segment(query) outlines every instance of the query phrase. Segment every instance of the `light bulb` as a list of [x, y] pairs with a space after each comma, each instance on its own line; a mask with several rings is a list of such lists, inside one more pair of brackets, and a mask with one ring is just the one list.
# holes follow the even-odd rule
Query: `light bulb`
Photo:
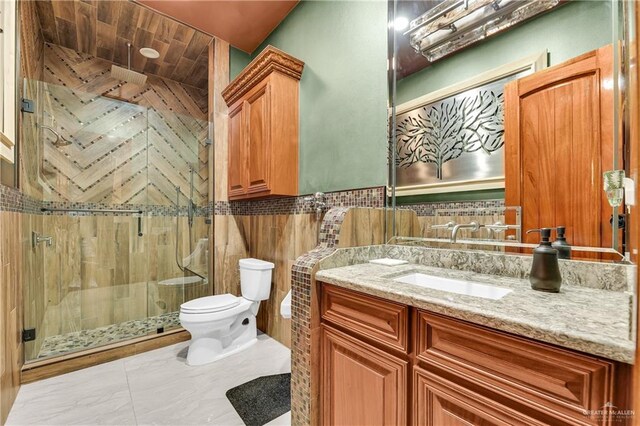
[[394, 29], [397, 31], [401, 31], [405, 30], [408, 26], [409, 24], [409, 20], [405, 17], [401, 16], [394, 19]]

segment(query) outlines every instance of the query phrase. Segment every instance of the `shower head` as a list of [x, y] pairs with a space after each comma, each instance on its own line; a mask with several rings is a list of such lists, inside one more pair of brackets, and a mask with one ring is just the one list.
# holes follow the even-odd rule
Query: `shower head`
[[128, 69], [117, 65], [112, 65], [111, 70], [111, 78], [117, 79], [141, 86], [145, 84], [147, 76], [141, 73], [131, 70], [131, 43], [127, 43], [128, 55]]
[[125, 68], [116, 65], [112, 65], [111, 70], [111, 76], [112, 78], [128, 82], [137, 85], [141, 86], [145, 84], [147, 76], [141, 73]]

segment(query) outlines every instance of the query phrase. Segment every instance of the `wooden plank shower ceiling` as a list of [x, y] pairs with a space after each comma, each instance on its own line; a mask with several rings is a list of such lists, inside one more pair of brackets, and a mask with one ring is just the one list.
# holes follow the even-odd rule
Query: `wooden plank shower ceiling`
[[[37, 7], [40, 22], [45, 41], [88, 54], [126, 66], [127, 62], [127, 41], [132, 43], [131, 67], [136, 71], [157, 75], [200, 88], [207, 88], [208, 46], [214, 37], [203, 33], [133, 2], [118, 0], [81, 1], [77, 0], [37, 0]], [[161, 53], [158, 59], [147, 59], [138, 52], [141, 47], [150, 47]]]

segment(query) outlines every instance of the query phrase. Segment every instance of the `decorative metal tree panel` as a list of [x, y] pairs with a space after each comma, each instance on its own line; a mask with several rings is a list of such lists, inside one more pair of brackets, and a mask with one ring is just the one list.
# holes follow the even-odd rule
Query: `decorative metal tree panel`
[[400, 114], [397, 118], [396, 171], [397, 187], [405, 187], [450, 185], [454, 183], [479, 182], [498, 179], [504, 176], [504, 104], [503, 93], [505, 83], [518, 77], [514, 75], [454, 95]]

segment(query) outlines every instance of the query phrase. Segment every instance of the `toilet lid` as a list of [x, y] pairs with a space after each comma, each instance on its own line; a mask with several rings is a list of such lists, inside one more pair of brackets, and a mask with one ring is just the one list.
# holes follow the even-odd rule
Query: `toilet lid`
[[240, 304], [241, 298], [235, 296], [230, 294], [224, 294], [220, 295], [210, 296], [195, 299], [187, 302], [181, 305], [181, 312], [190, 313], [211, 313], [226, 310], [234, 307]]

